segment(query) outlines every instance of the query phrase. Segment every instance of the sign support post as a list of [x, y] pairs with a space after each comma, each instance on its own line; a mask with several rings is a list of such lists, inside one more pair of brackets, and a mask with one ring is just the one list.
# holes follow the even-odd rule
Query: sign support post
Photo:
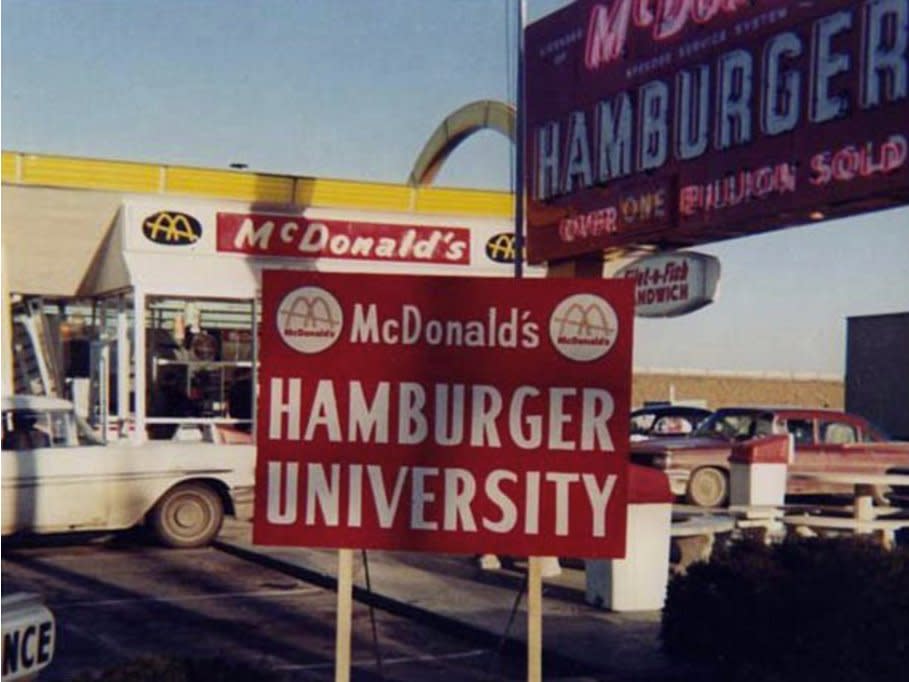
[[514, 273], [515, 278], [522, 278], [524, 267], [525, 231], [525, 149], [524, 138], [525, 118], [524, 103], [525, 81], [524, 29], [526, 10], [526, 0], [518, 0], [516, 86], [516, 107], [514, 148], [515, 146], [515, 190], [514, 194], [515, 212]]
[[[516, 107], [515, 126], [515, 142], [514, 243], [514, 274], [516, 280], [524, 276], [524, 166], [525, 162], [524, 151], [524, 18], [527, 13], [526, 0], [518, 0], [518, 35], [517, 86], [515, 90]], [[533, 556], [527, 558], [527, 682], [540, 682], [543, 678], [543, 591], [542, 558]]]
[[[524, 28], [526, 12], [526, 0], [518, 0], [516, 92], [515, 181], [515, 246], [514, 251], [515, 279], [523, 278], [525, 230], [525, 210], [524, 97], [524, 59]], [[540, 682], [542, 678], [542, 574], [540, 557], [530, 556], [528, 560], [528, 570], [527, 678], [528, 682]]]
[[335, 661], [335, 682], [348, 682], [350, 678], [351, 656], [352, 591], [353, 563], [353, 549], [338, 549], [337, 591], [336, 634]]
[[543, 558], [534, 556], [528, 558], [528, 617], [527, 640], [527, 682], [540, 682], [542, 678], [542, 573], [541, 569]]

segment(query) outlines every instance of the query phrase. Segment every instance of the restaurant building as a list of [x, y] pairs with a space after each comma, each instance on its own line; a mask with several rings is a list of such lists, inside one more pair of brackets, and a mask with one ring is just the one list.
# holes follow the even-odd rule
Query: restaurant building
[[[110, 437], [249, 440], [253, 420], [261, 271], [270, 268], [347, 272], [513, 277], [513, 198], [510, 193], [350, 181], [4, 152], [2, 156], [3, 288], [3, 392], [57, 395], [74, 400], [79, 410]], [[841, 377], [735, 374], [713, 370], [635, 369], [632, 405], [668, 400], [697, 401], [713, 408], [734, 403], [782, 403], [842, 407], [844, 386]], [[546, 276], [546, 266], [524, 266], [525, 277]]]
[[[248, 441], [253, 421], [261, 272], [267, 268], [321, 271], [504, 277], [514, 275], [510, 194], [441, 189], [22, 154], [4, 152], [2, 201], [4, 272], [4, 391], [57, 395], [73, 399], [79, 409], [111, 437], [204, 439]], [[542, 276], [546, 268], [526, 268], [525, 276]]]

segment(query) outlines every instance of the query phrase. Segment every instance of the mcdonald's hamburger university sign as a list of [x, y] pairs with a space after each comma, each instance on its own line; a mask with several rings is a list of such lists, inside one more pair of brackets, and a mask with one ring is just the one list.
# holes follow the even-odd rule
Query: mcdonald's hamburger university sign
[[263, 275], [263, 310], [254, 539], [257, 544], [417, 550], [459, 553], [620, 557], [624, 556], [634, 283], [630, 280], [528, 280], [265, 271]]
[[631, 244], [687, 246], [907, 203], [909, 195], [909, 0], [578, 0], [526, 28], [527, 107], [528, 259], [537, 262]]

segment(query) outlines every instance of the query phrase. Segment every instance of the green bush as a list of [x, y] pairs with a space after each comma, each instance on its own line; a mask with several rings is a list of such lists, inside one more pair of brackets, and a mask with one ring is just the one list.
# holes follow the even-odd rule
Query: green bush
[[276, 673], [246, 663], [230, 662], [220, 659], [189, 659], [150, 657], [143, 658], [117, 665], [99, 673], [86, 673], [74, 677], [70, 682], [278, 682], [279, 678]]
[[676, 658], [715, 667], [726, 680], [737, 682], [837, 682], [892, 681], [909, 679], [909, 551], [902, 549], [889, 552], [866, 540], [850, 539], [805, 539], [768, 547], [758, 543], [744, 542], [731, 545], [711, 562], [692, 565], [686, 574], [671, 581], [663, 614], [661, 634], [665, 652]]

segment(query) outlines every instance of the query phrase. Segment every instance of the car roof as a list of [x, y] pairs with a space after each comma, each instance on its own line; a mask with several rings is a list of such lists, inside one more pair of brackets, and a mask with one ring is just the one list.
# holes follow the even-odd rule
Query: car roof
[[68, 410], [73, 408], [72, 403], [67, 400], [45, 396], [20, 394], [18, 395], [4, 396], [2, 399], [2, 409], [4, 410]]
[[716, 409], [717, 412], [737, 411], [746, 412], [785, 412], [789, 413], [800, 412], [807, 412], [823, 414], [847, 414], [840, 410], [832, 408], [815, 407], [811, 407], [791, 405], [735, 405], [733, 406], [724, 406]]
[[648, 405], [632, 410], [631, 415], [651, 413], [662, 414], [683, 414], [708, 415], [712, 413], [712, 410], [696, 406], [686, 405]]
[[842, 410], [832, 408], [789, 406], [734, 406], [732, 407], [722, 407], [715, 410], [718, 415], [741, 413], [748, 414], [770, 413], [783, 418], [834, 418], [838, 420], [846, 420], [858, 424], [866, 424], [867, 420], [862, 416], [849, 413]]

